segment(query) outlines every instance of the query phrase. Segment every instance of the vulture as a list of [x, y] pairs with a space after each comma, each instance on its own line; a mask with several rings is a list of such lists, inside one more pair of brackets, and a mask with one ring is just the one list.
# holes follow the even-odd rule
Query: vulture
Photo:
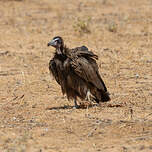
[[98, 58], [98, 56], [96, 55], [85, 46], [78, 47], [71, 49], [67, 48], [64, 44], [63, 38], [59, 36], [55, 36], [48, 44], [48, 46], [51, 46], [55, 48], [55, 52], [53, 58], [50, 60], [49, 65], [49, 70], [57, 82], [61, 87], [62, 93], [66, 95], [69, 101], [70, 99], [74, 100], [75, 108], [79, 108], [79, 106], [77, 103], [77, 98], [80, 98], [81, 100], [94, 101], [98, 103], [101, 102], [106, 102], [110, 100], [110, 97], [104, 82], [101, 77], [99, 73], [98, 66], [96, 62]]

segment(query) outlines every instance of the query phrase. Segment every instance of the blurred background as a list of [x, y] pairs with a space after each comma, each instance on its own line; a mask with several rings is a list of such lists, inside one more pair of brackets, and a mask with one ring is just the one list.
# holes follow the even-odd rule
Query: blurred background
[[[9, 152], [31, 151], [32, 152], [65, 152], [69, 151], [76, 152], [90, 152], [97, 151], [108, 152], [123, 151], [121, 152], [143, 151], [147, 152], [152, 150], [152, 87], [152, 4], [152, 0], [79, 0], [75, 1], [71, 0], [0, 0], [0, 100], [0, 151]], [[54, 52], [54, 48], [48, 48], [47, 43], [55, 36], [62, 36], [66, 45], [70, 48], [84, 45], [99, 56], [98, 64], [100, 73], [111, 95], [112, 101], [100, 105], [89, 108], [72, 110], [73, 102], [69, 102], [61, 93], [60, 88], [50, 75], [48, 68], [48, 64]]]

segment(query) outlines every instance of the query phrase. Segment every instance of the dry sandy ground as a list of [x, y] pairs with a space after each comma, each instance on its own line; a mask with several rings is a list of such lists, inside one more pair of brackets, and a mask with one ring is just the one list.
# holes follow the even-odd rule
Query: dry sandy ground
[[[98, 151], [105, 152], [148, 152], [152, 151], [152, 10], [152, 0], [76, 0], [0, 0], [0, 100], [0, 152], [94, 152]], [[47, 42], [57, 35], [59, 35], [63, 37], [67, 46], [71, 48], [78, 46], [85, 45], [99, 56], [98, 62], [101, 74], [111, 95], [112, 100], [108, 103], [104, 103], [87, 108], [77, 109], [73, 109], [73, 101], [69, 102], [61, 93], [60, 88], [49, 74], [48, 65], [49, 61], [55, 49], [47, 47]]]

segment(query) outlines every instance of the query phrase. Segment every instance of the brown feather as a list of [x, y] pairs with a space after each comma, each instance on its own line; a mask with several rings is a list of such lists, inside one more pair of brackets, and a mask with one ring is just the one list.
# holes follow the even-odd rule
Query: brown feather
[[63, 54], [58, 55], [56, 52], [53, 58], [50, 62], [49, 65], [49, 69], [55, 79], [61, 87], [63, 95], [64, 94], [66, 94], [68, 99], [75, 99], [78, 97], [84, 100], [86, 96], [88, 90], [90, 90], [91, 94], [95, 97], [96, 102], [105, 101], [109, 101], [110, 99], [107, 89], [103, 81], [100, 76], [97, 65], [96, 60], [98, 57], [93, 52], [89, 51], [88, 52], [88, 48], [84, 46], [75, 48], [73, 49], [68, 49], [67, 47], [63, 46], [62, 45], [62, 50]]

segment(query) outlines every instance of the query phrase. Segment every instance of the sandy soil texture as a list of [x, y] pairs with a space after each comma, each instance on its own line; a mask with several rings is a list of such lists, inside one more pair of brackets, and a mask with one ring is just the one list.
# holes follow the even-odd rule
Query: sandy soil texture
[[[148, 152], [152, 151], [152, 0], [146, 0], [73, 0], [0, 0], [0, 100], [0, 152], [140, 152]], [[63, 37], [66, 45], [70, 48], [85, 45], [99, 56], [98, 64], [100, 69], [100, 73], [111, 95], [112, 100], [108, 103], [94, 104], [91, 108], [73, 109], [73, 101], [69, 102], [62, 94], [60, 88], [53, 78], [49, 75], [48, 64], [54, 52], [53, 48], [48, 48], [47, 44], [53, 37], [59, 35]], [[83, 104], [88, 104], [84, 101], [79, 102]]]

